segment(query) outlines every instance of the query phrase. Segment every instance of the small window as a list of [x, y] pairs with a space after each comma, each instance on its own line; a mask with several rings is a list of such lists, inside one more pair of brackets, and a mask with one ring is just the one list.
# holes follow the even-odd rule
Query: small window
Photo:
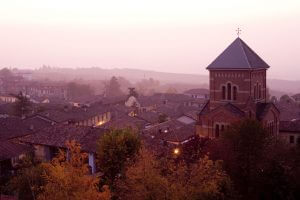
[[291, 134], [289, 140], [290, 138], [290, 144], [294, 144], [295, 140], [294, 136], [292, 135]]
[[261, 85], [259, 85], [259, 96], [258, 94], [260, 100], [261, 98]]

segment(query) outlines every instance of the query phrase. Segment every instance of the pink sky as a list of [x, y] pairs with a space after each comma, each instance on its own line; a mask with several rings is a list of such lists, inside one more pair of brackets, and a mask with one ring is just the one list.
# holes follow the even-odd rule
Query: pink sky
[[78, 0], [12, 0], [0, 2], [0, 17], [0, 67], [38, 68], [44, 64], [52, 66], [69, 67], [89, 67], [96, 66], [106, 68], [130, 68], [147, 69], [159, 71], [198, 74], [207, 74], [206, 66], [234, 40], [236, 36], [235, 30], [239, 25], [242, 30], [241, 38], [261, 56], [271, 67], [268, 73], [270, 78], [293, 79], [300, 79], [300, 0], [279, 1], [275, 0], [254, 0], [248, 1], [225, 0], [198, 1], [186, 0], [153, 0], [149, 1], [137, 0], [112, 0], [108, 1]]

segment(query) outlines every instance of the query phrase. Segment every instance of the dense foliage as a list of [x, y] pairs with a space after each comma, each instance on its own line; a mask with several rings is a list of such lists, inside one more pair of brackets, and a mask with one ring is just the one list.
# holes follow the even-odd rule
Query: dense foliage
[[103, 179], [104, 183], [110, 185], [113, 189], [116, 180], [121, 177], [125, 175], [126, 166], [132, 163], [139, 151], [141, 146], [141, 142], [139, 136], [133, 130], [129, 129], [115, 129], [108, 132], [103, 135], [98, 142], [97, 153], [97, 165], [100, 170], [103, 174]]
[[300, 155], [298, 151], [287, 146], [275, 137], [271, 135], [262, 127], [261, 123], [255, 120], [246, 119], [238, 123], [234, 124], [224, 133], [222, 138], [210, 142], [206, 149], [209, 152], [212, 159], [220, 159], [224, 161], [225, 169], [230, 176], [235, 185], [236, 188], [244, 199], [297, 199], [299, 196], [299, 170], [299, 159]]

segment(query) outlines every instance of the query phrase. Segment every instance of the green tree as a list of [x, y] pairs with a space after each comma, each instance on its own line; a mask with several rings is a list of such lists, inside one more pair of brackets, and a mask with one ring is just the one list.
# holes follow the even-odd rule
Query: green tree
[[232, 167], [231, 172], [240, 182], [239, 184], [244, 187], [242, 192], [247, 195], [251, 194], [251, 190], [253, 190], [255, 180], [257, 180], [258, 174], [261, 169], [259, 164], [263, 159], [263, 155], [265, 150], [270, 143], [272, 139], [265, 129], [262, 127], [261, 123], [256, 120], [247, 119], [240, 122], [233, 124], [223, 135], [226, 144], [230, 146], [231, 155], [235, 163]]
[[97, 147], [97, 165], [100, 170], [103, 174], [104, 183], [109, 185], [114, 190], [115, 182], [118, 178], [122, 178], [124, 175], [126, 170], [126, 166], [127, 166], [133, 162], [141, 147], [141, 142], [139, 136], [131, 129], [115, 129], [110, 131], [106, 133], [99, 139]]
[[27, 98], [21, 91], [20, 93], [16, 95], [12, 95], [17, 98], [17, 100], [14, 106], [14, 113], [16, 116], [20, 116], [21, 117], [25, 116], [30, 112], [32, 108], [31, 107], [31, 103], [29, 99], [30, 98]]

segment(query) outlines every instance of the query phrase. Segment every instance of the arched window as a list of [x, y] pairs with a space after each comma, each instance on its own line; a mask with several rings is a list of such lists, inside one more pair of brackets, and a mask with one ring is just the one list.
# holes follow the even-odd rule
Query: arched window
[[218, 138], [220, 133], [219, 126], [220, 125], [216, 124], [215, 131], [215, 137]]
[[256, 85], [256, 99], [259, 99], [259, 86], [257, 82]]
[[237, 100], [237, 87], [235, 85], [233, 88], [233, 100]]
[[256, 96], [257, 89], [255, 84], [254, 89], [254, 99], [256, 99], [257, 95]]
[[227, 85], [227, 99], [230, 100], [231, 100], [231, 85], [229, 82]]
[[225, 100], [226, 98], [226, 87], [224, 86], [222, 86], [222, 99]]
[[259, 96], [258, 94], [260, 100], [261, 98], [261, 85], [259, 85]]

